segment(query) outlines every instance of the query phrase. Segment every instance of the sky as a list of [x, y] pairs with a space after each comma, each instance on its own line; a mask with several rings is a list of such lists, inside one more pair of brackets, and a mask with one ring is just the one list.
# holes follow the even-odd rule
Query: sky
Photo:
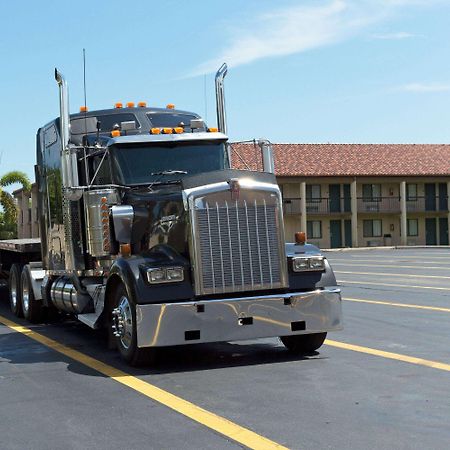
[[58, 92], [53, 73], [55, 66], [64, 74], [69, 84], [71, 112], [77, 112], [83, 103], [83, 48], [86, 49], [87, 103], [90, 110], [112, 107], [115, 102], [142, 101], [159, 108], [173, 102], [177, 108], [200, 113], [211, 127], [215, 125], [214, 73], [224, 61], [229, 67], [225, 88], [229, 138], [234, 141], [264, 137], [276, 143], [450, 143], [450, 0], [229, 0], [220, 2], [200, 0], [132, 1], [105, 0], [49, 1], [0, 0], [0, 54], [2, 65], [0, 72], [0, 123], [3, 137], [0, 142], [0, 175], [11, 170], [21, 170], [34, 179], [35, 137], [37, 129], [59, 115]]

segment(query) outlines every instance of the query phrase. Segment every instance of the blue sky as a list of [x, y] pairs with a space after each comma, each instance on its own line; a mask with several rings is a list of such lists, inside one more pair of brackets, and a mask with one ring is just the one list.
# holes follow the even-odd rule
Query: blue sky
[[179, 108], [201, 113], [211, 126], [215, 123], [214, 72], [224, 60], [231, 66], [226, 81], [226, 99], [230, 140], [265, 137], [274, 142], [450, 143], [450, 1], [438, 0], [261, 0], [195, 1], [84, 1], [73, 2], [41, 0], [37, 2], [3, 2], [0, 20], [0, 89], [2, 137], [0, 144], [0, 174], [13, 169], [21, 170], [33, 177], [36, 129], [58, 115], [57, 87], [53, 77], [54, 66], [63, 72], [69, 82], [71, 111], [75, 113], [83, 102], [82, 75], [82, 48], [87, 52], [87, 103], [91, 110], [112, 106], [115, 101], [145, 101], [154, 106], [164, 106], [171, 101]]

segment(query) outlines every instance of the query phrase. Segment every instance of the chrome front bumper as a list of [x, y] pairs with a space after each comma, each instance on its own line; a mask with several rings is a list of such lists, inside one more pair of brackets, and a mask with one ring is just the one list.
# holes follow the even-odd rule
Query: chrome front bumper
[[299, 292], [269, 296], [206, 300], [192, 302], [136, 305], [138, 347], [167, 346], [196, 343], [243, 340], [259, 338], [342, 330], [342, 316], [340, 288], [328, 288], [309, 292]]

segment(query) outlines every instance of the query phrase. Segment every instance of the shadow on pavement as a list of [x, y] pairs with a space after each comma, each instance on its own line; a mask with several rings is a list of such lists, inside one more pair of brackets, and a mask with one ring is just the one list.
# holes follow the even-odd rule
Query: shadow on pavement
[[[200, 344], [160, 348], [158, 352], [157, 362], [150, 367], [136, 368], [131, 367], [122, 361], [117, 351], [107, 349], [106, 336], [100, 331], [95, 331], [73, 319], [61, 320], [48, 324], [31, 325], [24, 320], [14, 317], [9, 310], [8, 304], [2, 301], [0, 305], [0, 315], [30, 328], [34, 331], [123, 371], [136, 376], [221, 369], [233, 367], [284, 363], [317, 359], [323, 359], [318, 352], [307, 355], [291, 355], [276, 339], [263, 339], [259, 341], [245, 342], [231, 342]], [[97, 372], [23, 335], [2, 327], [0, 331], [0, 364], [2, 359], [14, 364], [24, 364], [66, 362], [70, 371], [91, 376], [104, 376]]]

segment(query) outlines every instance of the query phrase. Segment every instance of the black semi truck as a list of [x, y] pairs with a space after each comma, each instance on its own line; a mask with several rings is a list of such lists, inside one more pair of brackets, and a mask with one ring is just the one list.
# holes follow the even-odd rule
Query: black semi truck
[[223, 84], [227, 69], [225, 63], [216, 74], [216, 89], [218, 128], [208, 128], [198, 114], [174, 109], [173, 104], [161, 109], [148, 107], [143, 103], [116, 104], [114, 108], [69, 115], [68, 92], [64, 77], [55, 69], [60, 96], [60, 116], [37, 131], [35, 175], [38, 189], [38, 209], [41, 239], [0, 241], [1, 271], [8, 274], [10, 304], [14, 314], [33, 323], [41, 322], [48, 310], [70, 314], [91, 328], [106, 328], [113, 343], [125, 360], [134, 365], [151, 362], [160, 347], [209, 342], [242, 340], [278, 336], [290, 351], [311, 352], [321, 346], [328, 332], [341, 329], [342, 320], [340, 291], [329, 263], [316, 247], [303, 242], [285, 244], [281, 193], [274, 175], [272, 149], [269, 141], [259, 140], [256, 147], [261, 151], [264, 171], [236, 170], [231, 167], [232, 148], [227, 139]]

